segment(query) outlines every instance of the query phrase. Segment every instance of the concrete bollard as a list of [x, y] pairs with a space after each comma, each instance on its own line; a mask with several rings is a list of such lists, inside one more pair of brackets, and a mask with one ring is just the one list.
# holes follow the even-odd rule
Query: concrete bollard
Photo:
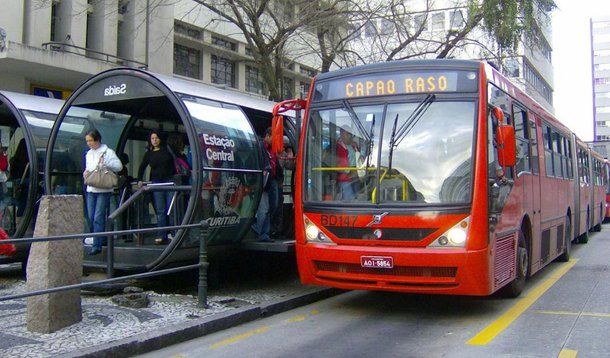
[[[39, 242], [31, 245], [27, 268], [27, 290], [31, 291], [81, 283], [82, 278], [83, 248], [81, 240], [77, 239]], [[29, 297], [27, 299], [27, 327], [28, 331], [40, 333], [51, 333], [78, 322], [82, 320], [81, 298], [79, 289]], [[84, 233], [83, 198], [79, 195], [49, 195], [42, 198], [40, 204], [33, 237], [48, 236], [58, 236], [64, 234]]]

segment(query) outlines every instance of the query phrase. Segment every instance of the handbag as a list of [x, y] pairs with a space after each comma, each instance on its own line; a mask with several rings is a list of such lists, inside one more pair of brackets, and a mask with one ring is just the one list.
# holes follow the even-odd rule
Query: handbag
[[84, 183], [89, 186], [101, 189], [111, 189], [118, 186], [118, 175], [111, 170], [106, 167], [102, 162], [103, 156], [104, 158], [106, 151], [101, 156], [95, 169], [91, 172], [85, 176]]

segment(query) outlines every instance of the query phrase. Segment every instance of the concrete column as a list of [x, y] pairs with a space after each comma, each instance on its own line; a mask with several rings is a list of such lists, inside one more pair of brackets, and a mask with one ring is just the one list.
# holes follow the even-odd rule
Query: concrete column
[[[81, 283], [82, 278], [83, 248], [81, 240], [77, 239], [70, 240], [50, 241], [31, 244], [27, 268], [27, 290], [32, 291]], [[80, 290], [76, 289], [27, 298], [27, 329], [32, 332], [45, 333], [51, 333], [78, 322], [82, 321], [82, 314]], [[34, 237], [84, 233], [83, 200], [81, 195], [51, 195], [43, 197], [40, 204], [34, 233]]]
[[[118, 13], [118, 0], [105, 0], [101, 1], [91, 2], [92, 11], [87, 22], [87, 48], [102, 52], [106, 54], [117, 56], [117, 50]], [[91, 54], [90, 56], [106, 60], [104, 56]]]
[[149, 32], [147, 49], [148, 53], [147, 57], [148, 61], [149, 69], [154, 72], [169, 75], [173, 75], [174, 38], [174, 1], [168, 0], [160, 0], [158, 3], [151, 1], [151, 4], [155, 3], [155, 6], [149, 6], [150, 13], [149, 18], [150, 22], [148, 28]]
[[147, 31], [148, 27], [146, 22], [151, 6], [155, 6], [158, 2], [147, 0], [133, 0], [126, 3], [125, 10], [122, 17], [122, 23], [119, 35], [119, 56], [129, 60], [134, 60], [139, 62], [146, 63], [147, 61], [146, 51], [147, 47]]
[[42, 44], [50, 41], [51, 25], [51, 1], [42, 2], [38, 0], [26, 0], [24, 6], [25, 6], [24, 31], [24, 41], [27, 45], [41, 48]]
[[8, 2], [6, 1], [2, 3], [2, 9], [0, 12], [0, 27], [6, 31], [6, 41], [9, 41], [21, 43], [23, 42], [24, 14], [24, 0], [15, 0]]
[[[86, 44], [88, 6], [86, 0], [65, 0], [60, 2], [57, 8], [56, 23], [56, 41], [85, 48]], [[81, 50], [74, 50], [70, 50], [83, 55], [86, 54]]]

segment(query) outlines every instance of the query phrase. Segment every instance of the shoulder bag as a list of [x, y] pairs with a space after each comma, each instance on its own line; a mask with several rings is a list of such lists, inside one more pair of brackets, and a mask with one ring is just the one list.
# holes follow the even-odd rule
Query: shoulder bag
[[101, 189], [112, 189], [118, 185], [118, 178], [117, 174], [105, 166], [102, 161], [106, 153], [105, 151], [101, 156], [95, 169], [86, 176], [84, 182], [88, 186], [89, 186]]

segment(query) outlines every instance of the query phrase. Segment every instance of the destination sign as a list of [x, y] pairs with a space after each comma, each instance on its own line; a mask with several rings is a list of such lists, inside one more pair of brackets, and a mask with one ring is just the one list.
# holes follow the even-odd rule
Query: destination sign
[[334, 99], [405, 94], [452, 92], [473, 92], [477, 90], [478, 78], [476, 72], [470, 71], [430, 71], [378, 73], [341, 78], [317, 83], [314, 100], [330, 100]]

